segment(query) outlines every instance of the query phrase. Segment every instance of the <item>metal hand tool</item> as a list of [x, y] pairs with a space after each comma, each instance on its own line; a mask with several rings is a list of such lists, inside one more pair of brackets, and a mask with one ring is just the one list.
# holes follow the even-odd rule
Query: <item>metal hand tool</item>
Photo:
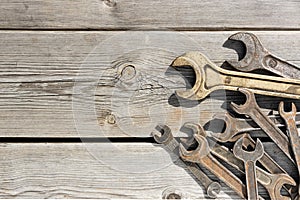
[[[235, 142], [241, 136], [235, 137], [239, 134], [252, 131], [257, 131], [262, 129], [251, 119], [240, 118], [236, 118], [232, 116], [228, 113], [223, 113], [225, 114], [217, 113], [219, 114], [215, 114], [212, 118], [224, 121], [225, 125], [225, 130], [222, 130], [224, 131], [220, 133], [216, 133], [209, 131], [207, 131], [207, 133], [217, 139], [218, 141], [223, 142]], [[285, 125], [284, 121], [283, 120], [280, 116], [281, 115], [268, 115], [269, 119], [274, 122], [274, 124], [278, 127], [284, 127]], [[300, 113], [297, 112], [295, 119], [296, 123], [296, 125], [300, 125]]]
[[[296, 184], [294, 180], [288, 174], [284, 173], [271, 174], [257, 167], [256, 168], [257, 181], [265, 187], [268, 192], [271, 199], [277, 200], [279, 199], [284, 200], [288, 200], [291, 198], [284, 196], [282, 196], [280, 192], [281, 188], [284, 188], [289, 192], [289, 190], [285, 188], [285, 184], [286, 185], [290, 185], [295, 186]], [[218, 144], [216, 144], [211, 148], [212, 150], [212, 154], [220, 159], [224, 161], [241, 172], [244, 173], [245, 170], [243, 161], [240, 160], [235, 157], [231, 151], [227, 148]], [[244, 141], [245, 143], [245, 139], [247, 136], [244, 137]], [[263, 157], [260, 160], [261, 163], [261, 160]]]
[[[278, 199], [283, 200], [288, 200], [292, 199], [286, 196], [282, 196], [280, 192], [281, 188], [284, 188], [284, 185], [290, 185], [295, 186], [296, 184], [294, 180], [288, 175], [283, 173], [277, 174], [271, 174], [265, 171], [258, 167], [256, 167], [256, 169], [257, 181], [265, 187], [268, 192], [271, 199], [278, 200]], [[213, 153], [213, 154], [237, 169], [241, 172], [244, 173], [245, 167], [244, 169], [244, 165], [242, 161], [237, 159], [226, 147], [222, 146], [217, 146], [216, 149], [217, 154]]]
[[[292, 103], [292, 110], [289, 112], [285, 112], [284, 109], [284, 103], [282, 102], [280, 102], [279, 107], [279, 112], [282, 117], [284, 120], [287, 126], [287, 130], [293, 152], [298, 169], [298, 175], [300, 180], [300, 138], [300, 136], [295, 123], [296, 109], [296, 107], [294, 103]], [[298, 195], [300, 198], [300, 184], [298, 184]]]
[[196, 150], [190, 151], [186, 150], [184, 146], [181, 143], [179, 147], [180, 151], [180, 156], [183, 160], [195, 163], [198, 163], [202, 165], [209, 170], [218, 177], [238, 194], [240, 197], [245, 198], [246, 196], [246, 190], [245, 186], [239, 178], [237, 177], [230, 171], [225, 167], [210, 154], [210, 150], [209, 145], [205, 137], [199, 134], [194, 134], [194, 139], [198, 142], [198, 146]]
[[242, 60], [238, 61], [226, 61], [231, 65], [238, 70], [246, 72], [252, 71], [258, 69], [264, 69], [274, 73], [283, 77], [299, 79], [300, 77], [300, 68], [295, 65], [283, 60], [272, 54], [265, 48], [264, 48], [262, 44], [259, 40], [254, 34], [242, 32], [239, 32], [229, 37], [230, 40], [234, 40], [243, 42], [246, 47], [246, 54]]
[[273, 77], [251, 73], [237, 72], [223, 69], [217, 66], [202, 54], [199, 52], [189, 52], [175, 59], [171, 65], [173, 67], [184, 67], [188, 66], [192, 67], [195, 73], [196, 77], [196, 81], [193, 88], [184, 91], [178, 90], [176, 92], [177, 95], [183, 98], [186, 98], [194, 100], [200, 100], [208, 96], [212, 92], [221, 89], [237, 91], [239, 87], [247, 88], [253, 92], [258, 94], [291, 98], [300, 99], [300, 80], [283, 78], [279, 77]]
[[247, 194], [249, 200], [258, 199], [258, 189], [257, 185], [256, 168], [256, 161], [262, 157], [264, 152], [264, 148], [262, 144], [258, 138], [254, 151], [249, 152], [242, 149], [243, 145], [243, 138], [240, 138], [235, 144], [233, 148], [233, 152], [236, 157], [244, 161], [245, 165], [246, 178]]
[[249, 116], [254, 120], [256, 124], [260, 126], [262, 129], [275, 143], [285, 154], [294, 164], [294, 160], [292, 158], [290, 154], [289, 143], [287, 136], [268, 118], [268, 116], [261, 112], [260, 108], [257, 104], [254, 94], [251, 91], [244, 88], [241, 88], [238, 90], [246, 95], [246, 100], [245, 104], [241, 105], [238, 105], [232, 102], [231, 101], [231, 105], [234, 111], [240, 114], [244, 114]]
[[[207, 194], [210, 198], [216, 198], [217, 196], [220, 192], [221, 191], [221, 187], [219, 183], [215, 181], [212, 181], [197, 165], [197, 164], [189, 162], [184, 162], [184, 164], [186, 164], [188, 170], [202, 183], [206, 190]], [[161, 131], [160, 132], [162, 133], [155, 133], [153, 132], [152, 134], [156, 142], [160, 144], [164, 144], [168, 151], [173, 152], [178, 151], [178, 148], [179, 144], [175, 138], [173, 136], [171, 129], [166, 125], [158, 125], [158, 127]]]

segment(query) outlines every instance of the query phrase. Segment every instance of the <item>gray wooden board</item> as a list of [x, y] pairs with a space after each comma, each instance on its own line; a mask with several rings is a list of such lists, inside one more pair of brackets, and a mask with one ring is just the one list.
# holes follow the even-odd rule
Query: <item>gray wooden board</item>
[[[107, 137], [123, 136], [148, 137], [157, 123], [166, 123], [177, 133], [184, 122], [189, 121], [199, 122], [203, 125], [209, 121], [214, 113], [225, 111], [221, 107], [232, 100], [242, 98], [236, 93], [230, 94], [224, 102], [224, 92], [218, 93], [200, 103], [181, 100], [177, 102], [172, 100], [175, 89], [184, 89], [186, 84], [182, 76], [171, 70], [172, 75], [166, 75], [166, 71], [170, 71], [169, 65], [175, 57], [191, 50], [199, 50], [209, 57], [213, 61], [220, 65], [226, 60], [237, 59], [237, 55], [234, 50], [222, 47], [224, 43], [233, 32], [181, 32], [184, 42], [187, 36], [193, 40], [186, 39], [192, 44], [179, 43], [173, 37], [177, 37], [177, 33], [164, 33], [164, 41], [160, 32], [151, 33], [149, 48], [134, 49], [139, 41], [132, 40], [129, 46], [133, 49], [125, 53], [120, 51], [121, 47], [115, 44], [109, 46], [110, 42], [115, 41], [127, 34], [123, 32], [49, 32], [13, 31], [0, 31], [0, 56], [0, 121], [1, 137]], [[300, 32], [255, 32], [270, 51], [279, 56], [299, 65]], [[118, 67], [129, 65], [135, 66], [139, 79], [133, 79], [134, 85], [120, 83], [117, 78], [119, 74]], [[271, 105], [276, 108], [278, 102], [272, 98], [260, 97], [260, 104], [267, 107]], [[99, 54], [100, 51], [117, 52], [110, 62], [106, 63], [100, 59], [109, 59], [111, 55]], [[79, 84], [86, 84], [91, 87], [76, 94]], [[111, 113], [117, 119], [115, 124], [108, 124]], [[193, 79], [193, 74], [187, 74], [187, 80]], [[144, 37], [144, 32], [140, 32], [139, 39]], [[169, 48], [159, 49], [160, 45]], [[89, 93], [93, 96], [85, 95]], [[168, 34], [172, 36], [168, 38]]]
[[[90, 143], [89, 145], [80, 143], [3, 143], [0, 146], [0, 152], [1, 156], [0, 163], [0, 197], [5, 198], [112, 198], [160, 199], [164, 190], [168, 188], [174, 188], [186, 198], [196, 199], [206, 199], [201, 183], [196, 182], [192, 176], [187, 172], [184, 164], [177, 160], [175, 165], [172, 160], [176, 160], [174, 154], [171, 159], [169, 154], [161, 146], [153, 144], [137, 143], [133, 144], [127, 143], [116, 143], [112, 144], [104, 143]], [[222, 183], [222, 190], [218, 199], [240, 199], [232, 190]], [[288, 165], [282, 153], [275, 150], [274, 144], [265, 143], [265, 148], [274, 150], [271, 155], [283, 158], [277, 161], [284, 166]], [[95, 156], [93, 152], [99, 151], [100, 148], [102, 157]], [[260, 189], [260, 194], [265, 196], [264, 190]], [[207, 171], [206, 171], [214, 180], [218, 180]]]
[[111, 8], [105, 5], [102, 0], [87, 0], [83, 1], [63, 0], [46, 0], [42, 1], [36, 0], [29, 1], [17, 0], [1, 0], [0, 9], [0, 28], [19, 29], [107, 29], [154, 28], [179, 29], [183, 30], [190, 29], [196, 30], [219, 29], [217, 30], [248, 28], [273, 29], [299, 29], [299, 15], [300, 3], [296, 0], [289, 0], [283, 1], [277, 0], [251, 1], [245, 0], [239, 1], [231, 0], [227, 1], [207, 0], [198, 1], [190, 0], [183, 1], [175, 0], [138, 0], [132, 1], [116, 0], [116, 7]]

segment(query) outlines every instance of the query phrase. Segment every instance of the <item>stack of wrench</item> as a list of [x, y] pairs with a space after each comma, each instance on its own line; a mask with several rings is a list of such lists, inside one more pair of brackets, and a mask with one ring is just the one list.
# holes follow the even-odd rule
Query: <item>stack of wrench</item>
[[[184, 91], [180, 90], [176, 91], [177, 96], [192, 100], [201, 100], [209, 96], [211, 92], [222, 89], [226, 90], [237, 91], [246, 96], [246, 102], [241, 105], [231, 102], [232, 113], [227, 112], [223, 115], [217, 114], [212, 118], [225, 121], [225, 129], [220, 133], [205, 130], [202, 125], [189, 122], [184, 123], [184, 127], [190, 129], [193, 133], [191, 138], [174, 138], [170, 128], [164, 124], [158, 125], [152, 134], [156, 142], [165, 146], [168, 151], [177, 154], [194, 176], [201, 182], [210, 198], [216, 198], [221, 190], [220, 183], [209, 178], [202, 169], [205, 168], [237, 193], [243, 199], [263, 199], [258, 190], [258, 184], [262, 185], [268, 193], [270, 199], [279, 200], [300, 199], [299, 181], [300, 177], [300, 142], [298, 129], [299, 119], [295, 104], [292, 103], [290, 112], [284, 110], [285, 104], [284, 100], [279, 103], [277, 116], [268, 116], [257, 103], [255, 94], [280, 97], [298, 100], [300, 96], [300, 68], [273, 55], [265, 48], [254, 34], [241, 32], [232, 35], [229, 39], [244, 42], [246, 49], [246, 54], [242, 60], [228, 62], [237, 70], [227, 70], [219, 67], [199, 52], [189, 52], [175, 59], [171, 65], [173, 67], [184, 67], [189, 66], [194, 70], [196, 77], [195, 85], [190, 89]], [[259, 138], [254, 138], [251, 131], [259, 129], [263, 131], [279, 148], [290, 161], [297, 167], [298, 177], [292, 177], [264, 150], [264, 146]], [[257, 69], [267, 70], [275, 75], [258, 74]], [[243, 174], [244, 179], [237, 176], [236, 171]], [[234, 116], [244, 116], [242, 119]], [[286, 191], [284, 196], [282, 191]]]

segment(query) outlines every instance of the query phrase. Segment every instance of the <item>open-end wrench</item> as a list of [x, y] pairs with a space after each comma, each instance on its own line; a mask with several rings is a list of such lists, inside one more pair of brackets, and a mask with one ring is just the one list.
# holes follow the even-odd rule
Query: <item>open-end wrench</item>
[[188, 151], [181, 143], [180, 146], [180, 156], [183, 160], [195, 163], [198, 163], [206, 168], [218, 177], [227, 185], [235, 191], [240, 197], [245, 198], [246, 198], [246, 190], [245, 186], [239, 178], [237, 177], [230, 171], [225, 167], [210, 154], [210, 150], [209, 145], [205, 137], [199, 134], [195, 134], [193, 135], [198, 144], [196, 150]]
[[[289, 192], [289, 190], [285, 188], [285, 184], [286, 185], [290, 185], [295, 186], [296, 184], [294, 180], [288, 174], [284, 173], [269, 173], [257, 167], [256, 166], [256, 170], [257, 178], [258, 182], [264, 186], [268, 192], [271, 199], [278, 200], [278, 199], [283, 200], [288, 200], [292, 199], [286, 196], [282, 196], [280, 192], [281, 188], [284, 188]], [[240, 160], [236, 158], [233, 154], [227, 147], [219, 145], [220, 144], [214, 144], [211, 148], [211, 153], [215, 156], [224, 161], [236, 169], [243, 173], [244, 173], [245, 170], [243, 161]], [[245, 138], [248, 136], [244, 136], [244, 141], [245, 143]], [[261, 161], [262, 157], [260, 160]]]
[[[298, 169], [298, 176], [300, 180], [300, 138], [300, 136], [295, 123], [296, 107], [294, 103], [292, 103], [292, 110], [289, 112], [285, 112], [284, 109], [284, 103], [282, 102], [280, 102], [279, 107], [279, 112], [282, 117], [284, 120], [287, 126], [287, 130], [293, 152], [294, 158], [295, 156], [295, 161], [297, 165]], [[300, 184], [298, 184], [298, 197], [300, 197]]]
[[245, 104], [241, 105], [238, 105], [232, 102], [231, 101], [231, 105], [234, 111], [240, 114], [244, 114], [250, 116], [262, 129], [275, 143], [285, 154], [294, 164], [294, 161], [291, 156], [290, 153], [289, 142], [287, 137], [268, 117], [268, 116], [261, 112], [260, 108], [257, 104], [254, 94], [251, 91], [244, 88], [241, 88], [238, 90], [246, 95], [246, 100]]
[[[269, 157], [267, 153], [263, 153], [265, 154], [258, 160], [262, 165], [272, 173], [269, 173], [257, 167], [256, 169], [257, 177], [258, 182], [264, 186], [268, 192], [271, 199], [274, 200], [280, 199], [283, 200], [290, 200], [291, 198], [286, 196], [282, 196], [280, 192], [281, 188], [286, 189], [290, 194], [290, 190], [285, 187], [285, 185], [290, 185], [295, 186], [296, 184], [294, 180], [279, 166], [277, 164], [273, 159]], [[236, 158], [233, 154], [227, 147], [219, 145], [218, 143], [209, 142], [211, 151], [213, 155], [224, 161], [244, 174], [244, 162]], [[207, 137], [207, 141], [211, 140], [206, 134], [207, 131], [203, 131], [203, 129], [200, 129], [198, 124], [188, 122], [184, 124], [185, 128], [191, 129], [194, 134], [199, 134], [205, 137]], [[246, 147], [250, 146], [255, 149], [255, 141], [247, 133], [243, 135], [243, 146]], [[194, 145], [195, 140], [188, 140], [184, 139], [180, 140], [188, 146]]]
[[299, 67], [284, 60], [272, 54], [266, 49], [255, 35], [251, 33], [239, 32], [229, 37], [230, 40], [234, 40], [243, 42], [246, 48], [246, 54], [242, 60], [238, 61], [226, 61], [231, 65], [238, 70], [246, 72], [252, 71], [258, 69], [264, 69], [274, 73], [283, 77], [291, 78], [300, 79], [300, 69]]
[[245, 165], [246, 178], [247, 194], [249, 200], [259, 199], [258, 198], [258, 189], [257, 185], [256, 168], [256, 161], [262, 157], [264, 152], [264, 148], [263, 145], [259, 139], [257, 141], [254, 151], [249, 152], [242, 149], [243, 145], [243, 138], [240, 138], [235, 144], [233, 148], [233, 152], [236, 157], [244, 161]]
[[[187, 162], [183, 161], [187, 168], [202, 184], [205, 188], [208, 196], [211, 198], [216, 198], [218, 193], [220, 193], [221, 187], [219, 183], [215, 181], [212, 181], [195, 163]], [[178, 148], [179, 144], [175, 138], [173, 136], [171, 129], [166, 125], [158, 125], [157, 127], [160, 131], [160, 133], [153, 132], [152, 134], [154, 138], [155, 141], [160, 144], [164, 144], [168, 151], [178, 154]]]
[[273, 77], [251, 73], [237, 72], [223, 69], [217, 66], [202, 54], [199, 52], [189, 52], [185, 54], [176, 58], [171, 65], [173, 67], [184, 67], [188, 66], [192, 67], [195, 73], [196, 77], [196, 81], [193, 87], [190, 89], [182, 91], [183, 90], [177, 90], [176, 93], [179, 97], [195, 100], [200, 100], [208, 96], [213, 91], [221, 89], [237, 91], [241, 87], [246, 88], [250, 90], [255, 93], [265, 95], [275, 96], [287, 98], [291, 98], [300, 99], [300, 80], [284, 78], [280, 77]]
[[[240, 137], [235, 137], [238, 135], [242, 133], [261, 130], [261, 129], [252, 119], [246, 118], [236, 118], [232, 116], [228, 113], [224, 113], [224, 114], [219, 113], [214, 115], [212, 118], [215, 119], [222, 120], [225, 124], [224, 130], [221, 132], [216, 132], [207, 131], [209, 135], [210, 135], [217, 139], [218, 141], [223, 142], [233, 142]], [[283, 119], [278, 115], [268, 115], [268, 116], [272, 122], [273, 121], [276, 126], [279, 127], [284, 127], [285, 123]], [[296, 125], [300, 125], [300, 113], [297, 113], [295, 118], [296, 122]]]
[[[276, 174], [281, 174], [279, 173], [287, 174], [287, 172], [281, 167], [272, 159], [268, 153], [264, 152], [263, 156], [259, 159], [259, 161], [262, 165], [264, 167], [271, 173]], [[239, 135], [234, 138], [230, 138], [230, 140], [224, 140], [224, 138], [220, 141], [218, 137], [212, 137], [218, 141], [223, 142], [236, 142], [239, 138], [244, 137], [243, 144], [245, 148], [249, 147], [255, 148], [256, 144], [254, 140], [252, 139], [248, 133], [244, 133]], [[213, 136], [211, 135], [213, 134], [208, 131], [198, 131], [198, 124], [188, 122], [184, 124], [184, 127], [188, 128], [192, 130], [194, 134], [199, 134], [207, 138], [208, 141], [212, 140], [209, 137]], [[195, 142], [196, 141], [192, 139], [186, 140], [181, 139], [181, 141], [185, 143], [188, 147], [194, 145]], [[217, 146], [221, 146], [216, 143], [212, 142], [214, 150], [218, 150], [218, 148], [214, 148]], [[224, 151], [222, 151], [218, 153], [222, 153]], [[226, 127], [226, 129], [228, 128], [230, 127]]]

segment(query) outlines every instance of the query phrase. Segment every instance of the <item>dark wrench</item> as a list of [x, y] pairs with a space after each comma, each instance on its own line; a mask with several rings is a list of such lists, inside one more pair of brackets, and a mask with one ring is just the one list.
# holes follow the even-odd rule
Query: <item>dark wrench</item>
[[232, 102], [231, 101], [231, 105], [234, 111], [240, 114], [242, 114], [249, 115], [262, 129], [275, 143], [286, 155], [294, 164], [294, 160], [292, 158], [290, 154], [289, 143], [287, 136], [268, 118], [268, 116], [261, 112], [261, 110], [257, 104], [254, 94], [252, 92], [248, 90], [243, 88], [238, 88], [240, 89], [238, 90], [246, 95], [246, 100], [245, 104], [241, 105], [238, 105]]
[[265, 48], [263, 46], [259, 40], [255, 35], [251, 33], [239, 32], [229, 37], [230, 40], [234, 40], [243, 42], [246, 47], [246, 54], [242, 60], [238, 61], [226, 61], [231, 65], [238, 70], [246, 72], [252, 71], [258, 69], [264, 69], [274, 73], [283, 77], [289, 78], [300, 79], [300, 68], [295, 65], [283, 60], [272, 54]]
[[[221, 189], [221, 187], [219, 183], [215, 181], [212, 181], [197, 165], [197, 164], [189, 162], [184, 162], [184, 164], [186, 164], [188, 170], [202, 183], [206, 190], [207, 194], [210, 198], [216, 198], [218, 193], [220, 193]], [[173, 136], [171, 129], [166, 125], [158, 125], [157, 129], [160, 129], [160, 135], [159, 133], [155, 133], [153, 132], [152, 134], [156, 142], [160, 144], [164, 144], [168, 151], [177, 153], [179, 153], [174, 151], [178, 150], [178, 148], [179, 144]]]
[[[276, 162], [269, 157], [268, 154], [264, 153], [263, 157], [260, 158], [259, 161], [266, 169], [271, 169], [271, 174], [259, 168], [256, 168], [257, 178], [258, 182], [264, 186], [268, 192], [270, 197], [275, 200], [279, 199], [286, 200], [290, 200], [290, 197], [282, 196], [280, 192], [281, 188], [285, 189], [290, 193], [289, 189], [286, 188], [285, 185], [290, 185], [295, 186], [296, 184], [294, 180], [282, 169], [278, 166]], [[244, 174], [244, 163], [240, 160], [236, 158], [230, 150], [226, 147], [222, 146], [217, 143], [209, 142], [212, 154], [237, 169]], [[207, 137], [206, 132], [201, 131], [197, 131], [198, 124], [193, 123], [184, 123], [184, 127], [192, 129], [195, 134], [199, 134], [207, 138], [207, 142], [211, 140], [211, 138]], [[244, 134], [243, 146], [246, 147], [250, 146], [255, 149], [256, 144], [254, 140], [248, 134]], [[187, 140], [181, 140], [188, 146], [194, 145], [195, 141]]]
[[257, 181], [256, 172], [256, 161], [262, 157], [264, 152], [264, 148], [260, 140], [258, 138], [254, 151], [249, 152], [245, 151], [242, 149], [243, 143], [243, 138], [240, 138], [235, 144], [233, 148], [233, 152], [236, 157], [244, 161], [245, 165], [246, 179], [247, 185], [246, 183], [247, 189], [247, 195], [249, 200], [255, 200], [259, 198], [258, 193]]
[[235, 191], [240, 197], [245, 198], [246, 198], [246, 190], [245, 186], [239, 178], [237, 177], [230, 171], [225, 167], [210, 154], [210, 150], [209, 145], [205, 137], [199, 134], [194, 134], [194, 139], [198, 142], [198, 146], [196, 150], [190, 151], [188, 151], [181, 143], [180, 146], [180, 157], [184, 160], [195, 163], [199, 163], [200, 164], [206, 168], [218, 177], [227, 185]]
[[[219, 114], [215, 114], [212, 118], [224, 121], [225, 125], [225, 130], [222, 131], [224, 132], [219, 133], [215, 133], [210, 131], [206, 131], [209, 135], [217, 139], [218, 141], [223, 142], [234, 142], [238, 139], [237, 135], [243, 133], [253, 131], [261, 130], [261, 129], [252, 119], [236, 118], [232, 116], [228, 113], [223, 113], [225, 114], [217, 113]], [[279, 127], [284, 127], [285, 123], [280, 116], [281, 115], [268, 115], [268, 116], [272, 122], [273, 121], [276, 126]], [[296, 118], [296, 125], [300, 125], [300, 113], [297, 113]]]
[[[292, 199], [286, 196], [282, 196], [280, 192], [281, 188], [285, 188], [285, 185], [290, 185], [295, 186], [296, 184], [294, 180], [288, 174], [282, 173], [275, 174], [271, 174], [257, 167], [256, 166], [256, 170], [257, 178], [258, 182], [264, 186], [268, 192], [272, 200], [288, 200]], [[244, 164], [241, 160], [237, 159], [229, 149], [223, 146], [216, 144], [212, 149], [212, 154], [224, 161], [241, 172], [244, 173], [245, 167], [244, 169]]]
[[[300, 138], [300, 136], [295, 123], [296, 107], [294, 103], [292, 103], [292, 111], [288, 112], [285, 112], [284, 109], [284, 103], [282, 102], [280, 102], [279, 107], [279, 112], [286, 124], [287, 128], [288, 135], [291, 143], [291, 145], [295, 159], [298, 169], [298, 176], [300, 180]], [[300, 197], [300, 184], [298, 184], [298, 197]]]

